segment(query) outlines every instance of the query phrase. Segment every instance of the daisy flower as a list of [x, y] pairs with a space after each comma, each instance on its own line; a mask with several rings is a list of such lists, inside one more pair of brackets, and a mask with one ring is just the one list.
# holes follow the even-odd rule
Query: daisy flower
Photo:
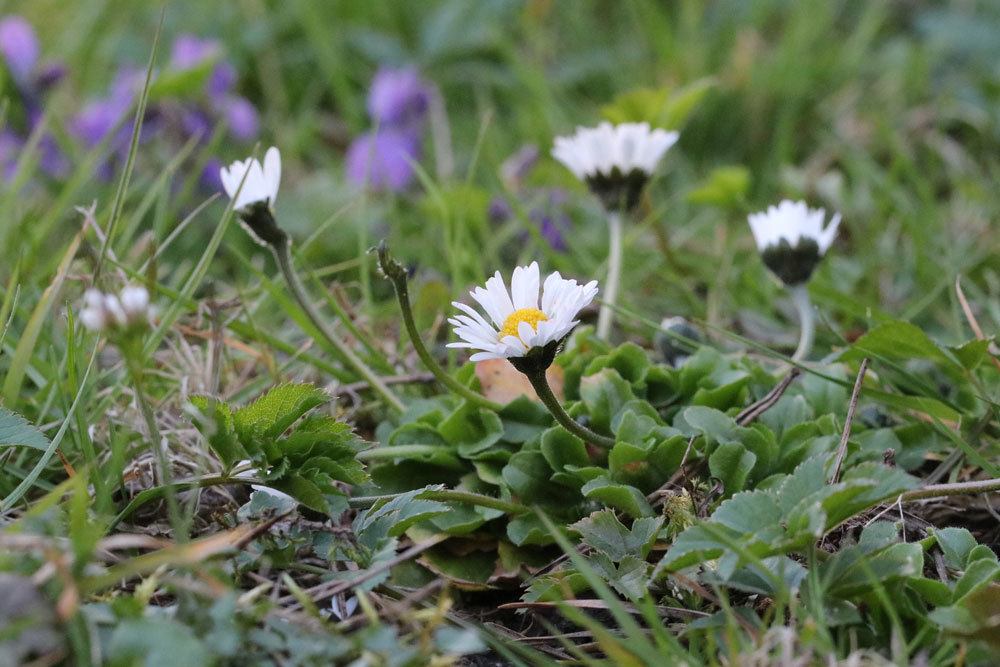
[[832, 244], [841, 220], [840, 214], [835, 214], [827, 224], [825, 209], [809, 209], [805, 202], [784, 200], [776, 206], [770, 206], [766, 211], [749, 215], [748, 220], [759, 251], [765, 264], [779, 278], [787, 285], [792, 286], [806, 282], [821, 259]]
[[280, 153], [276, 147], [270, 147], [265, 154], [263, 165], [256, 158], [250, 157], [243, 161], [237, 160], [228, 167], [221, 168], [220, 176], [225, 192], [234, 201], [234, 209], [240, 211], [251, 205], [263, 202], [270, 206], [274, 204], [279, 188], [281, 172], [281, 164]]
[[154, 313], [150, 303], [150, 297], [146, 288], [139, 286], [127, 286], [118, 295], [103, 293], [99, 290], [92, 288], [85, 292], [79, 316], [80, 321], [86, 328], [96, 332], [128, 330], [133, 327], [149, 325]]
[[651, 128], [648, 123], [626, 123], [615, 125], [604, 122], [593, 128], [578, 127], [574, 136], [556, 138], [552, 155], [566, 166], [598, 196], [609, 210], [632, 209], [638, 202], [642, 189], [664, 154], [675, 144], [679, 137], [678, 132]]
[[285, 243], [288, 237], [277, 225], [272, 212], [280, 184], [281, 162], [279, 150], [275, 147], [270, 147], [265, 154], [263, 164], [253, 157], [235, 161], [228, 167], [223, 167], [220, 171], [220, 178], [226, 193], [233, 201], [233, 205], [244, 227], [255, 241], [264, 246], [275, 246]]
[[537, 261], [528, 266], [515, 268], [511, 280], [511, 288], [509, 292], [499, 271], [485, 283], [485, 287], [476, 287], [470, 294], [486, 314], [488, 319], [468, 305], [458, 302], [452, 304], [464, 313], [448, 319], [462, 342], [449, 343], [448, 347], [476, 349], [470, 360], [509, 359], [520, 371], [525, 372], [526, 364], [546, 367], [551, 364], [559, 345], [579, 322], [577, 318], [579, 311], [592, 302], [598, 291], [597, 280], [580, 286], [575, 280], [565, 279], [556, 271], [545, 279], [539, 294], [540, 276]]

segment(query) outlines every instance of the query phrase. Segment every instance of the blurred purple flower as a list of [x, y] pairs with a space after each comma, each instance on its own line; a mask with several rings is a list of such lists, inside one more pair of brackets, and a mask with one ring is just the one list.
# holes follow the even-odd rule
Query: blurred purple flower
[[568, 217], [560, 213], [553, 214], [535, 209], [531, 213], [531, 218], [539, 227], [542, 236], [553, 250], [557, 252], [565, 252], [568, 248], [563, 233], [564, 230], [568, 230], [570, 223]]
[[191, 34], [186, 33], [178, 36], [173, 43], [169, 65], [172, 70], [183, 71], [195, 68], [201, 65], [207, 60], [217, 58], [221, 53], [221, 47], [217, 40], [203, 39]]
[[30, 23], [21, 16], [11, 15], [0, 20], [0, 50], [8, 68], [19, 87], [23, 89], [30, 87], [32, 75], [40, 55], [40, 47], [34, 30]]
[[143, 73], [136, 68], [123, 68], [116, 75], [111, 85], [107, 96], [87, 103], [71, 122], [69, 131], [89, 148], [101, 143], [115, 128], [121, 125], [114, 143], [116, 148], [120, 148], [119, 144], [124, 137], [126, 145], [132, 129], [122, 122], [131, 108], [134, 99], [144, 79]]
[[513, 212], [509, 203], [503, 196], [494, 196], [489, 203], [487, 213], [489, 221], [495, 224], [499, 224], [508, 220], [513, 216]]
[[[542, 202], [532, 207], [528, 213], [529, 220], [538, 227], [540, 235], [555, 252], [565, 252], [568, 248], [565, 235], [571, 228], [571, 220], [563, 208], [567, 199], [564, 191], [555, 189], [541, 189], [530, 192], [526, 199], [537, 200], [541, 198]], [[487, 212], [490, 221], [496, 225], [505, 222], [514, 216], [514, 212], [508, 200], [502, 197], [494, 197], [490, 202]], [[528, 236], [525, 232], [522, 237], [527, 240]]]
[[411, 161], [418, 160], [420, 153], [420, 140], [413, 132], [394, 130], [383, 130], [378, 133], [366, 133], [355, 139], [348, 151], [346, 159], [346, 171], [348, 180], [357, 185], [365, 186], [375, 189], [385, 189], [398, 192], [406, 189], [412, 184], [415, 174]]
[[[205, 39], [189, 34], [182, 34], [174, 41], [170, 63], [171, 69], [183, 71], [201, 66], [208, 61], [215, 62], [205, 84], [204, 91], [207, 97], [207, 108], [201, 109], [194, 105], [185, 109], [181, 115], [183, 128], [189, 136], [197, 136], [203, 141], [207, 141], [215, 124], [221, 121], [226, 122], [231, 137], [238, 141], [250, 141], [257, 137], [259, 130], [259, 117], [255, 106], [247, 99], [232, 92], [236, 85], [237, 73], [234, 66], [221, 58], [222, 48], [217, 40]], [[201, 182], [208, 188], [215, 190], [222, 189], [217, 168], [214, 173], [204, 171]]]
[[23, 147], [23, 141], [18, 135], [11, 131], [5, 129], [0, 131], [0, 173], [4, 181], [10, 181], [13, 177], [15, 173], [20, 152]]
[[240, 141], [248, 141], [257, 137], [259, 130], [259, 120], [258, 113], [254, 105], [244, 97], [238, 96], [230, 96], [221, 110], [228, 123], [229, 130], [233, 137]]
[[415, 67], [407, 67], [398, 69], [381, 68], [376, 74], [372, 82], [367, 101], [367, 108], [372, 120], [377, 122], [380, 128], [389, 128], [403, 126], [413, 127], [421, 122], [427, 109], [431, 93], [429, 86], [423, 81]]

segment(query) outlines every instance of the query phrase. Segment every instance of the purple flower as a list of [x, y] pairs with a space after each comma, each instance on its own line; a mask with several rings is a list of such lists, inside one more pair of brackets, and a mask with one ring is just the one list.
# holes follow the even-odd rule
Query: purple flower
[[494, 196], [488, 204], [487, 214], [489, 221], [495, 224], [499, 224], [507, 221], [512, 217], [513, 212], [509, 203], [504, 197], [498, 196]]
[[24, 142], [19, 136], [10, 130], [5, 129], [0, 131], [0, 173], [5, 181], [9, 181], [13, 178], [16, 171], [17, 163]]
[[563, 230], [569, 227], [569, 220], [565, 215], [553, 214], [537, 211], [532, 211], [531, 217], [538, 225], [542, 236], [554, 251], [559, 252], [565, 252], [568, 248], [563, 234]]
[[420, 149], [419, 138], [411, 132], [395, 130], [382, 130], [378, 134], [367, 133], [357, 138], [349, 148], [346, 159], [346, 169], [347, 177], [353, 184], [379, 189], [386, 189], [398, 192], [407, 189], [412, 182], [415, 174], [411, 162], [419, 159]]
[[411, 127], [423, 120], [431, 95], [429, 87], [420, 77], [416, 69], [412, 67], [398, 69], [381, 68], [376, 74], [372, 82], [367, 101], [367, 107], [371, 118], [384, 128], [406, 125]]
[[[114, 129], [120, 125], [132, 106], [133, 100], [142, 82], [142, 72], [133, 68], [124, 68], [116, 76], [107, 96], [87, 103], [71, 122], [70, 131], [88, 147], [93, 147], [102, 142]], [[132, 130], [121, 126], [116, 143], [124, 137], [126, 142]]]
[[218, 57], [222, 51], [219, 44], [216, 40], [203, 39], [191, 34], [184, 33], [178, 36], [173, 43], [170, 62], [170, 68], [174, 70], [183, 71], [196, 68], [208, 60]]
[[32, 74], [38, 61], [40, 49], [36, 34], [31, 24], [22, 17], [15, 15], [10, 15], [0, 21], [0, 50], [8, 68], [19, 87], [24, 88], [29, 87]]
[[220, 110], [226, 119], [230, 132], [234, 138], [240, 141], [249, 141], [257, 136], [259, 129], [259, 118], [255, 106], [246, 98], [239, 96], [228, 96], [222, 106]]

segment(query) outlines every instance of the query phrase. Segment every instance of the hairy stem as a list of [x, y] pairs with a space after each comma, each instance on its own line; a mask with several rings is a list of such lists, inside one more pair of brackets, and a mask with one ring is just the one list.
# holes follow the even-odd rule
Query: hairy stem
[[983, 480], [966, 482], [930, 485], [901, 493], [901, 500], [905, 502], [958, 495], [968, 495], [1000, 491], [1000, 479], [989, 479]]
[[525, 373], [537, 395], [559, 424], [569, 432], [587, 442], [591, 443], [605, 449], [610, 449], [615, 443], [615, 439], [598, 434], [575, 420], [568, 414], [552, 391], [545, 376], [544, 370], [536, 372]]
[[790, 287], [791, 296], [799, 317], [800, 325], [800, 338], [797, 348], [791, 357], [793, 361], [804, 361], [810, 353], [813, 345], [815, 330], [815, 318], [814, 309], [809, 296], [808, 290], [805, 284]]
[[599, 312], [596, 334], [600, 338], [606, 340], [609, 336], [613, 319], [613, 308], [617, 301], [621, 272], [623, 224], [621, 212], [611, 211], [608, 218], [609, 230], [609, 247], [608, 274], [605, 286], [602, 302]]
[[294, 297], [314, 325], [331, 345], [335, 347], [352, 368], [367, 381], [372, 390], [379, 394], [391, 408], [402, 413], [406, 407], [381, 379], [347, 344], [340, 340], [321, 318], [310, 301], [300, 280], [292, 264], [289, 241], [283, 243], [272, 245], [276, 260]]
[[378, 247], [378, 256], [381, 269], [393, 285], [400, 309], [404, 326], [416, 353], [424, 365], [440, 383], [456, 394], [469, 401], [482, 407], [498, 412], [503, 406], [484, 397], [458, 381], [440, 366], [425, 346], [416, 326], [408, 293], [408, 280], [405, 269], [389, 256], [387, 244], [383, 241]]

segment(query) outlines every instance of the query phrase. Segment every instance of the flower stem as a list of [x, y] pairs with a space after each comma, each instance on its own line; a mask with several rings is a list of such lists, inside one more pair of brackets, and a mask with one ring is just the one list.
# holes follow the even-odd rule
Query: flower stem
[[[512, 515], [524, 514], [532, 511], [527, 506], [486, 495], [464, 491], [445, 489], [430, 489], [417, 494], [416, 499], [446, 502], [459, 502], [499, 510]], [[405, 494], [401, 493], [375, 496], [356, 496], [348, 499], [350, 506], [356, 509], [369, 509], [379, 502], [392, 500]]]
[[599, 338], [607, 340], [610, 333], [613, 317], [613, 309], [617, 301], [621, 274], [623, 225], [622, 214], [617, 211], [611, 211], [608, 218], [609, 230], [609, 248], [608, 271], [602, 302], [599, 312], [596, 334]]
[[353, 369], [367, 381], [372, 390], [379, 394], [391, 408], [399, 412], [405, 411], [405, 406], [372, 369], [332, 332], [316, 311], [309, 299], [301, 282], [292, 265], [289, 241], [271, 246], [278, 264], [293, 295], [312, 323], [324, 337], [343, 357]]
[[401, 311], [403, 323], [414, 349], [421, 361], [440, 383], [466, 400], [485, 408], [498, 412], [503, 406], [484, 397], [461, 383], [443, 369], [426, 348], [416, 327], [408, 294], [408, 281], [405, 269], [389, 255], [387, 244], [383, 241], [377, 248], [379, 263], [383, 272], [393, 285]]
[[983, 480], [966, 482], [930, 485], [904, 492], [900, 495], [903, 502], [959, 495], [968, 495], [1000, 491], [1000, 479], [989, 479]]
[[185, 539], [186, 535], [175, 488], [173, 482], [168, 459], [163, 449], [163, 439], [156, 422], [155, 416], [145, 394], [144, 369], [140, 358], [141, 346], [131, 349], [125, 344], [121, 348], [133, 386], [135, 397], [147, 429], [151, 448], [157, 465], [160, 484], [166, 487], [165, 493], [169, 519], [177, 540]]
[[792, 357], [792, 361], [802, 361], [810, 354], [813, 344], [815, 332], [815, 320], [814, 309], [810, 300], [808, 289], [804, 283], [790, 288], [791, 296], [799, 317], [800, 325], [800, 338], [798, 346]]
[[615, 443], [615, 439], [598, 434], [575, 420], [567, 413], [549, 386], [544, 370], [538, 371], [525, 373], [537, 395], [559, 424], [569, 432], [585, 441], [593, 444], [604, 449], [610, 449]]

